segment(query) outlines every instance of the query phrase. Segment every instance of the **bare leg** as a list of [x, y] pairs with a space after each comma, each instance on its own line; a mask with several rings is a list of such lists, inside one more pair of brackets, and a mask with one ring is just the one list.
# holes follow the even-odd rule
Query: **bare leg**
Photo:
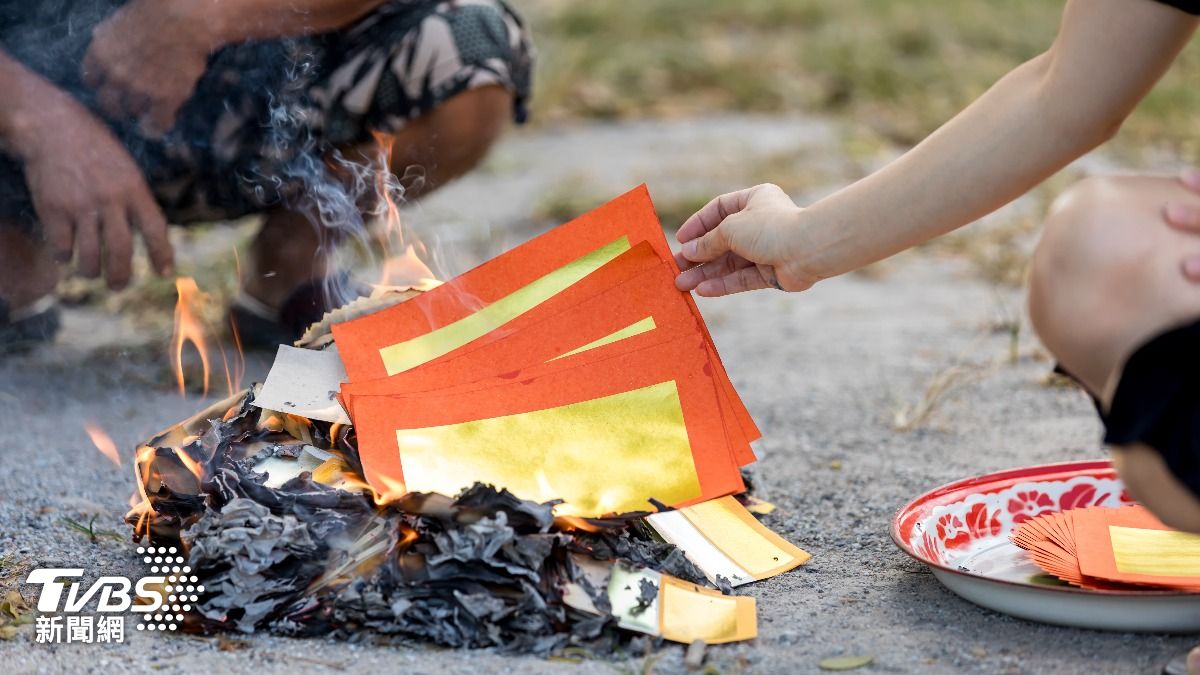
[[307, 215], [294, 211], [276, 210], [267, 214], [265, 221], [253, 241], [249, 268], [243, 279], [244, 290], [256, 299], [270, 307], [277, 308], [284, 302], [292, 291], [309, 280], [323, 278], [329, 271], [329, 255], [325, 248], [332, 242], [323, 242], [318, 229]]
[[21, 310], [53, 291], [61, 276], [61, 266], [52, 256], [46, 246], [16, 228], [0, 225], [0, 299], [6, 303], [10, 310]]
[[[1161, 212], [1168, 201], [1200, 205], [1200, 197], [1187, 191], [1175, 179], [1152, 177], [1118, 177], [1086, 179], [1064, 193], [1052, 208], [1034, 260], [1030, 291], [1030, 316], [1040, 337], [1059, 362], [1108, 407], [1126, 361], [1142, 343], [1163, 331], [1200, 318], [1200, 288], [1184, 279], [1179, 265], [1185, 256], [1200, 254], [1200, 237], [1168, 227]], [[1115, 464], [1131, 494], [1172, 527], [1200, 532], [1200, 500], [1170, 473], [1159, 455], [1151, 448], [1135, 445], [1115, 448]]]
[[402, 178], [411, 167], [418, 167], [424, 170], [425, 181], [407, 184], [406, 197], [411, 199], [425, 195], [468, 172], [480, 162], [505, 129], [511, 116], [513, 97], [506, 89], [497, 84], [473, 89], [454, 97], [429, 114], [415, 120], [395, 134], [392, 139], [391, 170]]
[[[478, 164], [504, 129], [511, 114], [512, 96], [501, 86], [487, 86], [466, 91], [452, 98], [428, 114], [413, 121], [389, 139], [392, 144], [391, 170], [402, 178], [410, 167], [420, 168], [425, 179], [409, 183], [405, 196], [411, 199], [427, 194], [465, 173]], [[329, 248], [337, 243], [325, 236], [324, 241], [309, 218], [302, 214], [280, 210], [269, 214], [253, 244], [250, 268], [244, 282], [244, 291], [269, 307], [278, 307], [295, 288], [314, 278], [321, 278], [330, 272]], [[344, 148], [342, 154], [349, 159], [361, 156], [366, 163], [378, 150], [373, 148]]]

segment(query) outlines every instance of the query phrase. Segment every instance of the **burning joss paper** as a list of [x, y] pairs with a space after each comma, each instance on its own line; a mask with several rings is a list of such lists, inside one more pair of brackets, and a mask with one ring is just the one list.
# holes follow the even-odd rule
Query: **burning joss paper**
[[673, 288], [674, 262], [644, 189], [636, 190], [410, 301], [332, 328], [350, 379], [340, 398], [357, 429], [367, 479], [377, 488], [387, 481], [415, 490], [453, 492], [476, 479], [504, 486], [525, 498], [565, 500], [561, 512], [592, 516], [650, 508], [654, 500], [677, 507], [742, 491], [738, 467], [754, 460], [748, 443], [760, 436], [728, 379], [691, 297]]
[[138, 496], [128, 518], [138, 537], [184, 546], [206, 590], [184, 629], [357, 637], [364, 630], [447, 645], [546, 653], [571, 645], [605, 651], [641, 635], [687, 643], [742, 641], [756, 636], [755, 600], [716, 591], [778, 574], [805, 562], [809, 555], [766, 529], [732, 495], [745, 491], [740, 469], [755, 459], [749, 444], [761, 435], [727, 376], [697, 307], [672, 281], [678, 271], [643, 187], [445, 283], [381, 290], [329, 314], [292, 347], [281, 346], [266, 383], [213, 406], [150, 440], [137, 453]]

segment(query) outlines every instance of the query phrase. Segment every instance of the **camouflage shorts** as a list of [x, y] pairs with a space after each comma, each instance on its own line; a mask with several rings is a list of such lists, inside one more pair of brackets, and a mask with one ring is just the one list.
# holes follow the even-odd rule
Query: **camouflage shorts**
[[[109, 124], [142, 168], [169, 221], [176, 223], [230, 219], [280, 206], [312, 189], [323, 167], [322, 157], [332, 148], [369, 141], [373, 132], [393, 133], [462, 91], [486, 85], [501, 85], [514, 94], [516, 122], [524, 121], [531, 81], [533, 50], [520, 18], [501, 0], [391, 0], [345, 30], [320, 35], [230, 46], [214, 54], [191, 99], [182, 107], [175, 128], [163, 139], [145, 139], [133, 121]], [[32, 224], [34, 215], [19, 165], [0, 157], [0, 218]], [[70, 81], [58, 83], [95, 110], [90, 93]]]

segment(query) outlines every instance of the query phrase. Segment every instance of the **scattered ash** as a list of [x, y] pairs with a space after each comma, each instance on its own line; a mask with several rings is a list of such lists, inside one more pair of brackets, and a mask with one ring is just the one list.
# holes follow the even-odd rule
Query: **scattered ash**
[[[494, 647], [505, 651], [545, 654], [573, 645], [604, 654], [638, 637], [618, 628], [603, 587], [583, 570], [580, 560], [623, 561], [703, 584], [704, 576], [675, 546], [659, 541], [636, 513], [619, 518], [556, 521], [551, 504], [527, 501], [480, 483], [453, 498], [435, 494], [411, 494], [380, 507], [364, 485], [352, 428], [261, 410], [251, 405], [249, 394], [211, 409], [161, 434], [140, 450], [138, 468], [145, 500], [128, 515], [136, 539], [184, 546], [202, 590], [196, 608], [185, 616], [184, 629], [193, 632], [266, 632], [297, 636], [332, 636], [353, 641], [419, 638], [450, 647]], [[283, 460], [295, 465], [307, 458], [321, 466], [297, 472], [278, 484], [254, 468], [262, 462]], [[595, 611], [584, 611], [563, 601], [568, 586], [583, 590]], [[641, 589], [647, 606], [658, 589]]]

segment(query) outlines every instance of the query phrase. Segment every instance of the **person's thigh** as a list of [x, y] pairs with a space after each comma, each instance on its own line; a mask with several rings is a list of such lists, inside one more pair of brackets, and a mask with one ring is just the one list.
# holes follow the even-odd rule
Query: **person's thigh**
[[[312, 91], [326, 118], [323, 132], [330, 141], [354, 145], [385, 143], [390, 153], [390, 167], [406, 187], [406, 197], [416, 197], [465, 173], [480, 161], [511, 120], [524, 121], [525, 102], [530, 93], [532, 47], [521, 21], [504, 3], [493, 0], [473, 0], [461, 2], [390, 3], [357, 27], [339, 36], [330, 50], [330, 60], [338, 65]], [[354, 155], [342, 145], [344, 156]]]

